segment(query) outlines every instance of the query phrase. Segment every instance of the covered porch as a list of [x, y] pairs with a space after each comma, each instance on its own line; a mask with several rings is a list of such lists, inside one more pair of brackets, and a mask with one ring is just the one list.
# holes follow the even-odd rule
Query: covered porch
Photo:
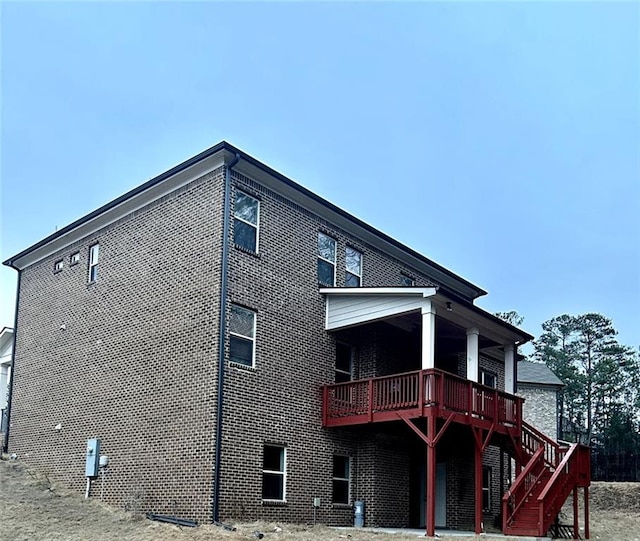
[[[456, 424], [473, 449], [475, 533], [482, 532], [483, 514], [482, 499], [483, 453], [491, 442], [511, 440], [510, 449], [518, 448], [522, 430], [522, 399], [516, 396], [516, 346], [532, 337], [468, 302], [438, 293], [438, 288], [406, 288], [332, 288], [320, 289], [326, 297], [326, 329], [335, 335], [337, 344], [355, 342], [362, 351], [374, 342], [373, 352], [362, 352], [355, 357], [361, 366], [350, 368], [350, 378], [338, 379], [338, 370], [335, 383], [323, 386], [322, 422], [324, 427], [339, 427], [396, 421], [407, 425], [425, 444], [424, 471], [426, 488], [425, 509], [426, 534], [434, 536], [436, 520], [436, 446], [452, 423]], [[342, 363], [342, 377], [347, 370]]]

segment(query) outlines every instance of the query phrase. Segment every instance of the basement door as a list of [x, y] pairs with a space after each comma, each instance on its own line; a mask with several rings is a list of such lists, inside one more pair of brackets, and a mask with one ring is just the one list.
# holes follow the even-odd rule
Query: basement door
[[[436, 527], [441, 528], [446, 528], [447, 524], [446, 503], [446, 464], [442, 463], [436, 465], [436, 496], [435, 519]], [[425, 466], [422, 462], [420, 469], [420, 487], [419, 500], [422, 504], [419, 510], [419, 527], [422, 528], [426, 526], [425, 508], [426, 500], [426, 491]]]

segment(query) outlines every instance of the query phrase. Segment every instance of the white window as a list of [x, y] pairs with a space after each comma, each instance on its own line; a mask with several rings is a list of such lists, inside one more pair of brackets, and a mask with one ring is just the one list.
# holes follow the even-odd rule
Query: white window
[[345, 285], [349, 287], [360, 287], [362, 280], [362, 253], [348, 246], [347, 245], [345, 252], [346, 269], [345, 276]]
[[231, 309], [229, 330], [230, 336], [229, 358], [231, 362], [240, 364], [251, 367], [254, 367], [255, 349], [256, 313], [250, 310], [237, 305], [232, 305]]
[[80, 262], [80, 253], [78, 252], [74, 252], [70, 257], [70, 265], [74, 265]]
[[259, 213], [259, 201], [256, 199], [240, 191], [237, 190], [234, 211], [234, 241], [235, 245], [251, 252], [257, 253], [258, 245]]
[[286, 501], [286, 451], [285, 447], [276, 445], [265, 444], [263, 449], [262, 490], [262, 499], [273, 501]]
[[337, 342], [336, 347], [335, 381], [337, 383], [347, 382], [352, 380], [353, 362], [352, 364], [353, 352], [353, 347]]
[[401, 274], [400, 279], [400, 285], [402, 286], [411, 287], [415, 286], [415, 280], [405, 275]]
[[350, 500], [350, 456], [333, 455], [333, 476], [332, 499], [332, 503], [337, 504], [349, 504]]
[[497, 388], [497, 378], [495, 374], [482, 370], [480, 372], [480, 383], [488, 387]]
[[96, 282], [98, 274], [99, 254], [99, 244], [93, 244], [89, 249], [89, 282]]
[[63, 266], [64, 266], [63, 260], [57, 260], [54, 264], [54, 272], [58, 272], [63, 270]]
[[487, 512], [491, 512], [491, 486], [492, 468], [484, 466], [483, 468], [482, 491], [482, 505], [483, 511]]
[[317, 269], [318, 277], [318, 281], [320, 284], [333, 287], [335, 284], [336, 248], [336, 240], [320, 232], [318, 234], [318, 265]]

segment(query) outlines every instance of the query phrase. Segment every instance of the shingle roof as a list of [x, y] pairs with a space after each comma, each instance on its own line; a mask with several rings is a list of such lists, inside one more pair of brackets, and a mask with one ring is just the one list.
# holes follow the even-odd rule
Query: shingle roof
[[547, 385], [564, 386], [564, 384], [545, 364], [526, 361], [519, 361], [517, 368], [517, 375], [518, 383]]

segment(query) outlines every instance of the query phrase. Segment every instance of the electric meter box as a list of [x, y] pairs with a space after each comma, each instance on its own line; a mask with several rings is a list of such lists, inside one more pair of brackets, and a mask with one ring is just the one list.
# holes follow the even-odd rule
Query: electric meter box
[[86, 452], [86, 456], [85, 477], [97, 477], [99, 470], [100, 444], [100, 440], [96, 438], [92, 438], [87, 440]]

